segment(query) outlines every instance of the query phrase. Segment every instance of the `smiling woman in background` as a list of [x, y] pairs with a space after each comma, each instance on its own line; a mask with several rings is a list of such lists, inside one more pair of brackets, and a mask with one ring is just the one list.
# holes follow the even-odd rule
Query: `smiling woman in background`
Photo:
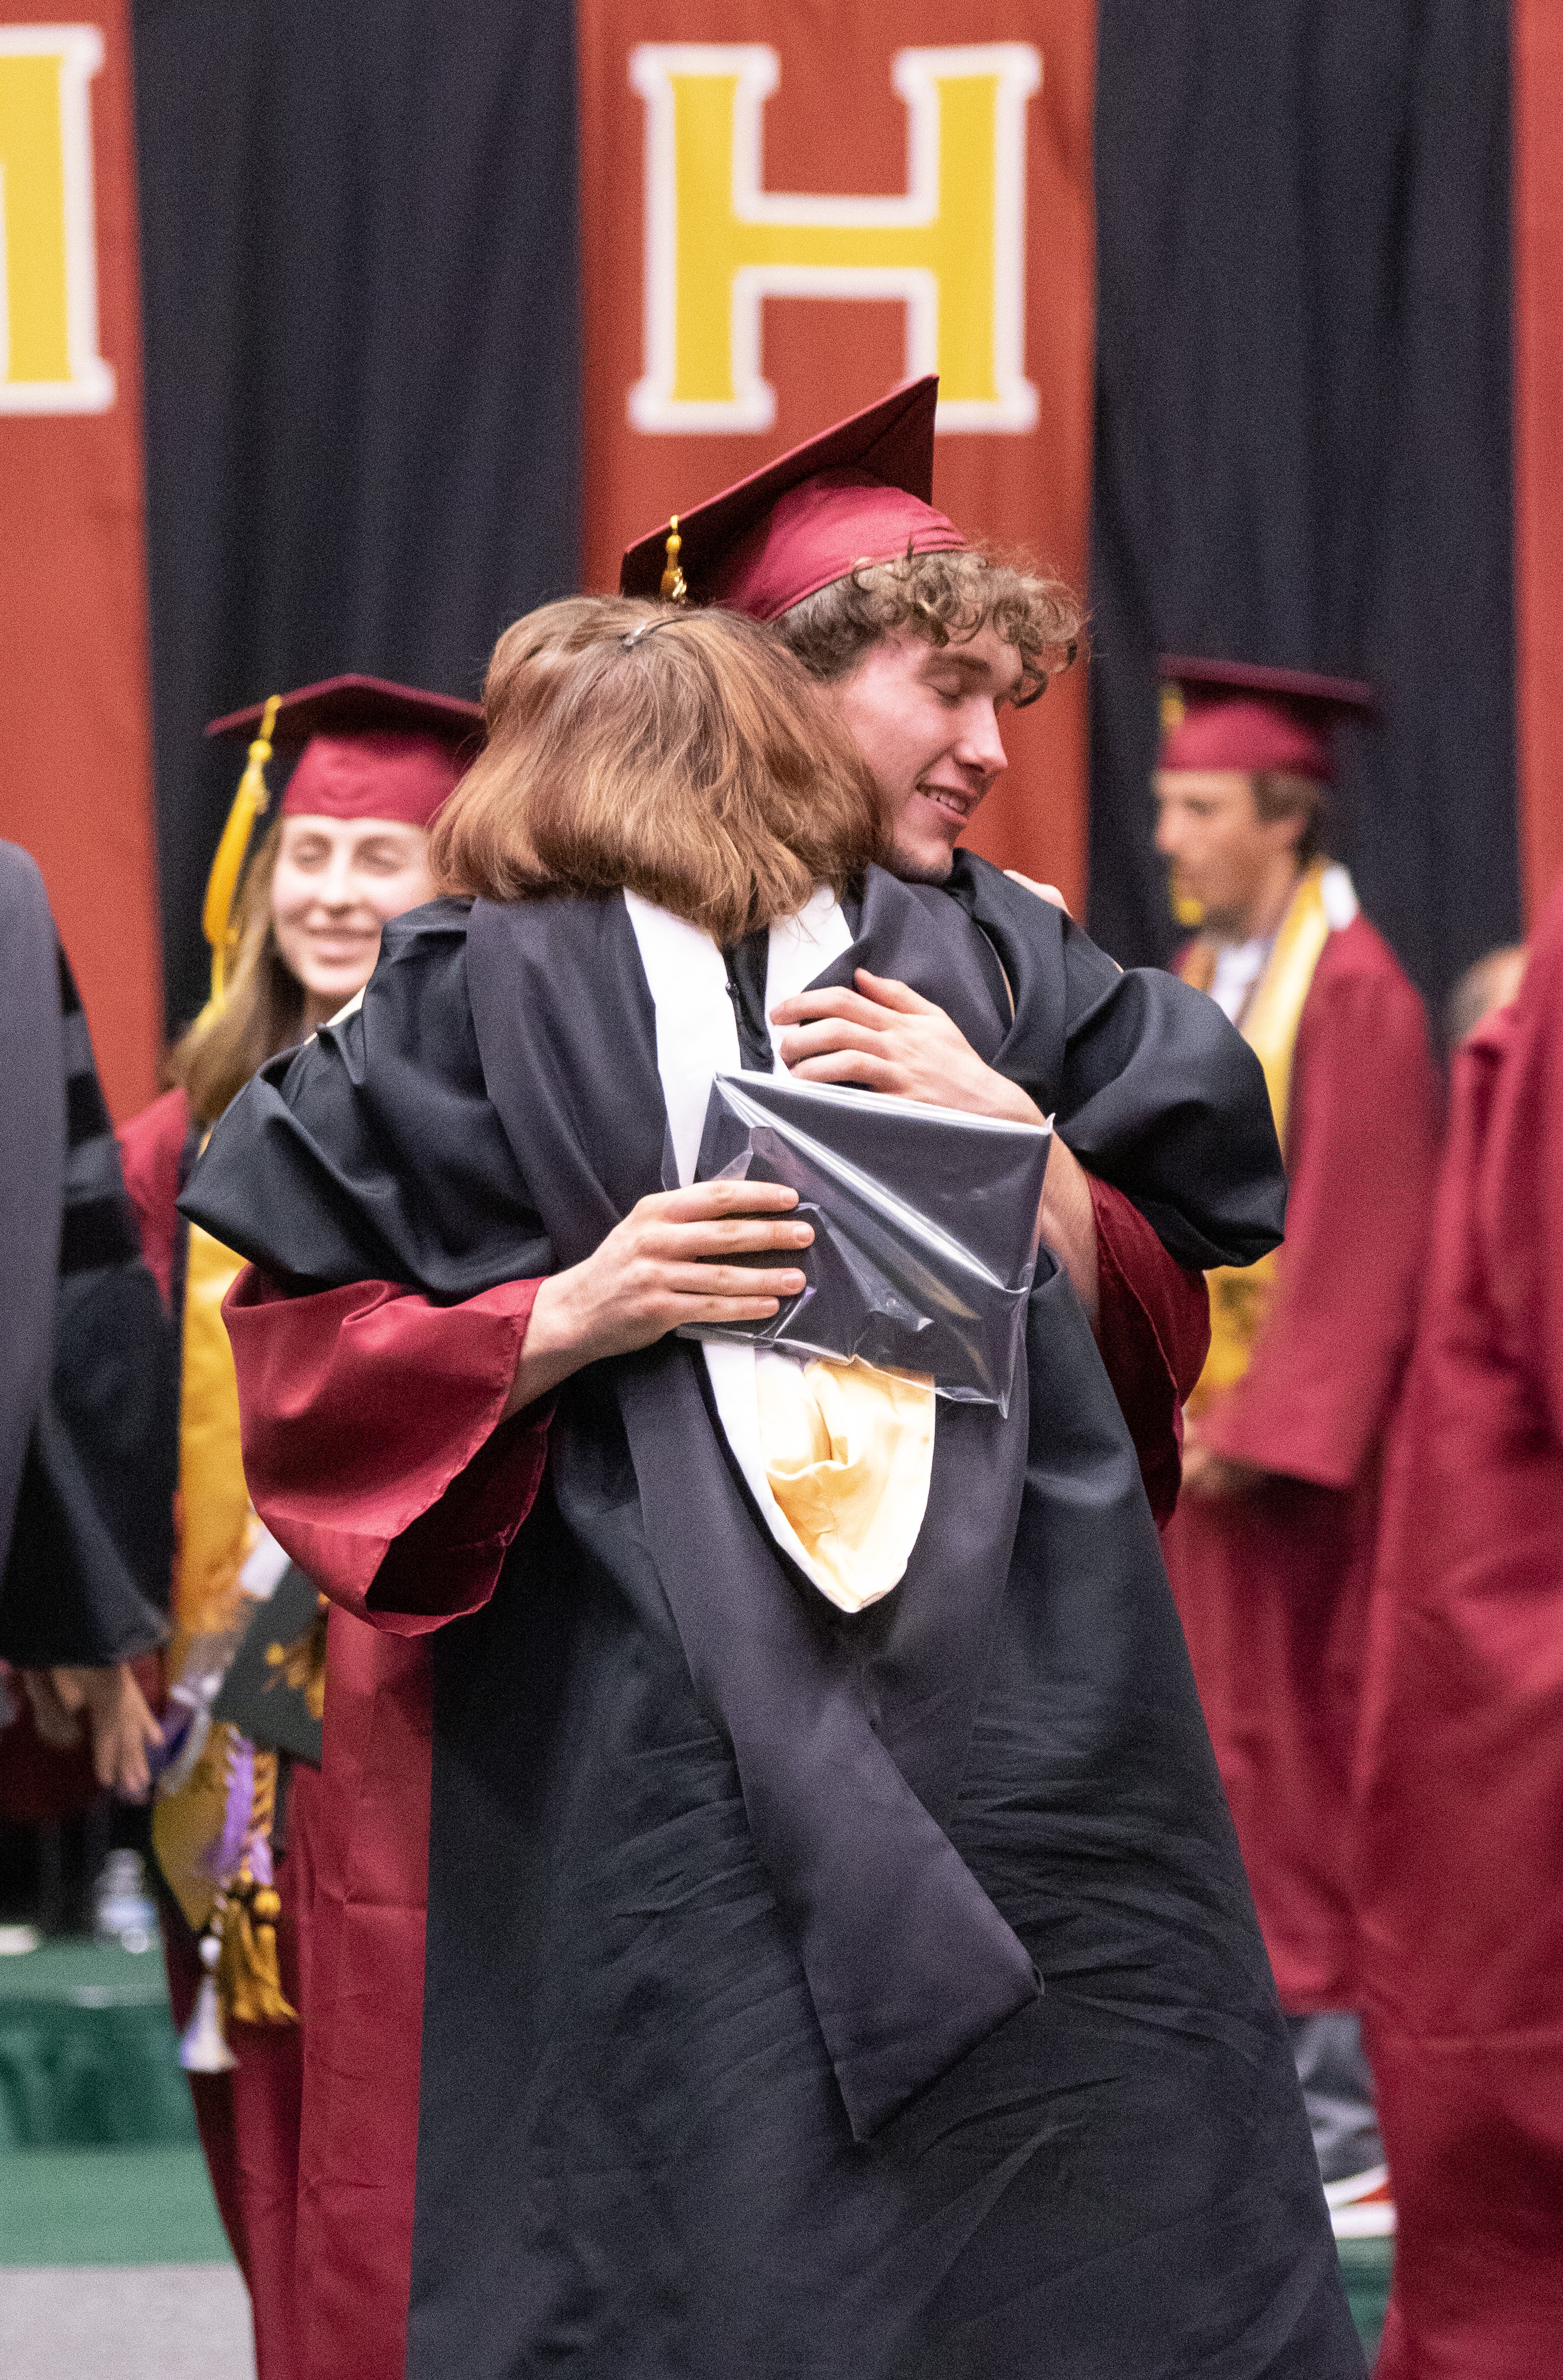
[[[291, 2309], [302, 2049], [298, 2015], [308, 2007], [308, 1905], [319, 1815], [318, 1772], [211, 1718], [212, 1705], [248, 1622], [277, 1584], [285, 1560], [255, 1517], [244, 1479], [236, 1382], [221, 1307], [241, 1259], [176, 1215], [174, 1203], [211, 1126], [260, 1064], [307, 1038], [362, 990], [375, 966], [383, 923], [430, 899], [429, 829], [479, 742], [479, 707], [367, 678], [340, 678], [215, 723], [212, 733], [251, 739], [250, 761], [213, 868], [204, 922], [213, 951], [212, 1000], [171, 1054], [172, 1088], [127, 1126], [122, 1137], [126, 1182], [139, 1212], [145, 1254], [182, 1330], [177, 1529], [168, 1669], [167, 1751], [153, 1821], [171, 1994], [214, 2190], [253, 2301], [259, 2380], [291, 2380], [300, 2363]], [[302, 748], [277, 817], [239, 877], [252, 819], [267, 803], [262, 770], [274, 740]], [[309, 1629], [281, 1670], [320, 1717], [321, 1647]], [[203, 1966], [214, 1971], [215, 1990], [200, 1995]]]

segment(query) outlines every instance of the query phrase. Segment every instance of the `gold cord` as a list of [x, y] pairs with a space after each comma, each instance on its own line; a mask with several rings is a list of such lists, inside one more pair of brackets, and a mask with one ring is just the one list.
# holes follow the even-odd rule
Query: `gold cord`
[[678, 559], [682, 546], [682, 539], [678, 531], [678, 516], [674, 513], [670, 519], [670, 531], [665, 544], [666, 564], [661, 577], [659, 592], [662, 601], [684, 604], [688, 599], [687, 586]]
[[210, 1010], [220, 1010], [225, 1002], [228, 962], [239, 938], [232, 915], [256, 817], [265, 814], [270, 801], [264, 768], [273, 756], [273, 735], [282, 697], [274, 695], [267, 699], [259, 735], [249, 745], [246, 765], [212, 867], [203, 905], [202, 929], [212, 952]]

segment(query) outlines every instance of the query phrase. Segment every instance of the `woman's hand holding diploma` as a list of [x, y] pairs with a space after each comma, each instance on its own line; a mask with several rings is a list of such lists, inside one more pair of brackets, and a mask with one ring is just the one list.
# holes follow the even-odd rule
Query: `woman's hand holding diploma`
[[[805, 1287], [805, 1275], [786, 1259], [813, 1242], [812, 1227], [790, 1216], [798, 1196], [785, 1185], [734, 1181], [706, 1183], [642, 1198], [588, 1260], [544, 1280], [538, 1292], [504, 1416], [532, 1402], [588, 1363], [647, 1347], [680, 1325], [763, 1320]], [[779, 1269], [763, 1270], [721, 1261], [723, 1257], [774, 1252]]]

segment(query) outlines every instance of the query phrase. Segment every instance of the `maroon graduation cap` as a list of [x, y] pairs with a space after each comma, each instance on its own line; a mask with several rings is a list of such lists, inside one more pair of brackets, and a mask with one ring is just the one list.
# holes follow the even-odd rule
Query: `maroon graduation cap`
[[899, 559], [907, 553], [962, 548], [967, 540], [931, 503], [937, 375], [928, 375], [887, 396], [639, 539], [624, 554], [619, 590], [627, 596], [725, 605], [766, 623], [858, 567]]
[[202, 917], [203, 932], [212, 950], [212, 1006], [220, 1009], [225, 998], [227, 970], [238, 939], [233, 911], [255, 820], [269, 808], [264, 769], [275, 743], [303, 747], [282, 805], [282, 815], [385, 820], [428, 829], [481, 743], [482, 710], [478, 703], [350, 673], [270, 698], [209, 722], [207, 736], [248, 739], [248, 760], [208, 878]]
[[482, 710], [477, 703], [360, 674], [343, 674], [212, 721], [206, 735], [303, 747], [282, 805], [282, 814], [385, 819], [427, 827], [454, 789], [481, 737]]
[[1167, 656], [1160, 661], [1162, 733], [1158, 767], [1172, 771], [1283, 771], [1326, 783], [1334, 780], [1331, 730], [1344, 715], [1374, 715], [1377, 707], [1373, 688], [1364, 683], [1260, 665]]

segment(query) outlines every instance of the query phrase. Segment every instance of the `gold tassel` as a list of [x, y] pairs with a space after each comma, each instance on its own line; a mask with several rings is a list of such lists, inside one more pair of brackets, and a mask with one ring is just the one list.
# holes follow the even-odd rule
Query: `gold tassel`
[[265, 812], [270, 802], [264, 767], [273, 756], [272, 737], [281, 698], [273, 695], [266, 703], [259, 735], [249, 747], [246, 765], [212, 867], [203, 905], [202, 931], [212, 949], [211, 996], [206, 1014], [221, 1010], [225, 1002], [227, 964], [238, 939], [232, 914], [255, 820]]
[[248, 1876], [236, 1881], [225, 1896], [222, 1915], [221, 1955], [216, 1973], [217, 1994], [225, 2020], [254, 2024], [297, 2023], [297, 2014], [283, 1994], [276, 1949], [275, 1921], [280, 1912], [280, 1898], [273, 1888], [258, 1888]]
[[686, 582], [678, 558], [681, 551], [682, 540], [678, 530], [678, 516], [675, 513], [670, 519], [670, 530], [665, 546], [666, 563], [660, 584], [660, 596], [662, 601], [684, 604], [688, 601]]
[[251, 1875], [252, 1845], [258, 1840], [269, 1840], [274, 1815], [277, 1772], [277, 1754], [257, 1747], [253, 1753], [254, 1781], [249, 1834], [240, 1865], [221, 1891], [212, 1925], [221, 1942], [216, 1974], [217, 1996], [225, 2020], [260, 2024], [297, 2023], [298, 2015], [284, 1996], [278, 1964], [275, 1926], [282, 1904], [273, 1887], [257, 1885]]

